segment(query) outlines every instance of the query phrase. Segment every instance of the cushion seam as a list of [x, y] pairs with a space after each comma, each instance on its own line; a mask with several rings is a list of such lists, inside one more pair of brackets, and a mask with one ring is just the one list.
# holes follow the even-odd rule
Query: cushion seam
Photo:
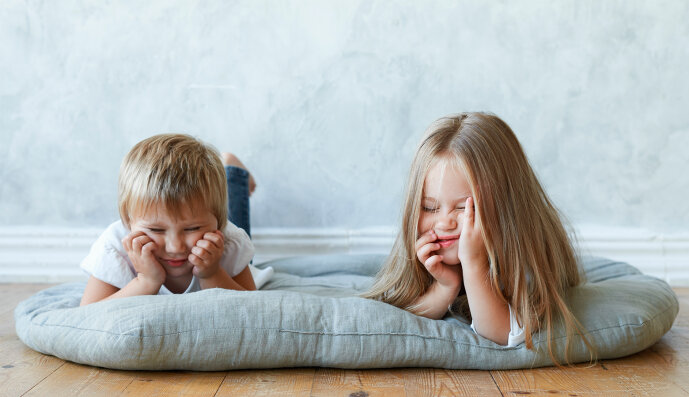
[[[57, 324], [36, 324], [32, 321], [35, 325], [53, 327], [68, 328], [83, 331], [94, 332], [123, 337], [143, 339], [185, 334], [203, 331], [232, 330], [243, 330], [274, 331], [288, 333], [313, 335], [342, 336], [385, 336], [389, 335], [411, 337], [417, 337], [428, 340], [436, 340], [458, 344], [473, 346], [497, 350], [510, 350], [519, 348], [520, 345], [510, 348], [503, 347], [499, 348], [468, 343], [449, 338], [422, 335], [413, 333], [395, 332], [372, 332], [368, 333], [360, 332], [330, 332], [308, 331], [278, 328], [268, 328], [248, 327], [240, 328], [236, 327], [220, 328], [204, 328], [152, 335], [142, 335], [127, 333], [117, 333], [105, 330], [82, 328], [72, 326]], [[671, 305], [651, 318], [640, 323], [629, 323], [588, 330], [586, 334], [598, 333], [609, 329], [618, 328], [642, 328], [646, 325], [655, 321], [657, 318], [675, 307], [675, 305]], [[552, 339], [559, 340], [566, 338], [566, 336], [560, 336]], [[545, 339], [540, 339], [534, 343], [544, 343]], [[582, 335], [578, 333], [574, 335]]]

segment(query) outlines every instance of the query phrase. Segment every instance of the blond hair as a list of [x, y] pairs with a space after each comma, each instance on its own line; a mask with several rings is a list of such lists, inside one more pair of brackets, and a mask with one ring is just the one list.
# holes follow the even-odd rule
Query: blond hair
[[517, 320], [525, 330], [527, 348], [533, 349], [532, 332], [546, 330], [550, 357], [556, 365], [560, 365], [553, 352], [552, 332], [556, 322], [563, 321], [566, 331], [565, 359], [568, 360], [572, 336], [575, 330], [581, 334], [593, 360], [593, 347], [567, 305], [565, 298], [569, 288], [580, 284], [582, 280], [574, 250], [559, 214], [538, 181], [518, 140], [508, 125], [496, 116], [483, 113], [463, 113], [437, 120], [427, 131], [412, 162], [403, 210], [402, 225], [391, 252], [369, 291], [363, 296], [383, 301], [415, 313], [414, 302], [427, 291], [433, 282], [433, 278], [418, 259], [415, 250], [415, 243], [419, 235], [418, 224], [421, 212], [424, 180], [433, 164], [441, 157], [449, 158], [466, 174], [476, 206], [476, 216], [482, 226], [482, 236], [490, 261], [489, 274], [492, 287], [512, 308]]
[[121, 165], [118, 186], [118, 205], [121, 219], [128, 228], [133, 214], [140, 214], [149, 210], [152, 206], [162, 204], [165, 209], [174, 215], [179, 214], [183, 206], [202, 205], [216, 217], [219, 231], [225, 227], [228, 214], [228, 199], [224, 166], [216, 149], [191, 136], [182, 134], [159, 134], [146, 139], [136, 144], [125, 157]]

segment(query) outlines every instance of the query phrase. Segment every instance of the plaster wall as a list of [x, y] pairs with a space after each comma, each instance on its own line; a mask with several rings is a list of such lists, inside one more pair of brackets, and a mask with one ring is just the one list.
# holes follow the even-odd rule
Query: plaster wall
[[151, 134], [184, 131], [239, 155], [255, 175], [259, 186], [252, 200], [253, 227], [354, 229], [397, 225], [406, 175], [415, 148], [425, 128], [437, 117], [465, 110], [492, 111], [514, 128], [543, 184], [564, 214], [576, 225], [648, 229], [660, 233], [686, 232], [689, 221], [689, 110], [689, 3], [682, 1], [290, 1], [32, 1], [5, 0], [0, 7], [0, 224], [48, 227], [104, 227], [116, 218], [116, 180], [120, 161], [132, 145]]

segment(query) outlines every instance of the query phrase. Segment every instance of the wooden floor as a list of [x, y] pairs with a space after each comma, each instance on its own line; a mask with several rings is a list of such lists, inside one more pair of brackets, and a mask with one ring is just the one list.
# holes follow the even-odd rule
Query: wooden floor
[[425, 369], [348, 370], [317, 368], [213, 372], [157, 372], [108, 370], [75, 364], [35, 352], [23, 345], [14, 332], [13, 310], [17, 303], [39, 290], [46, 288], [46, 284], [0, 284], [0, 396], [74, 396], [78, 395], [111, 396], [121, 395], [166, 396], [184, 395], [203, 396], [342, 396], [346, 397], [403, 396], [522, 396], [587, 395], [610, 396], [689, 396], [689, 288], [676, 289], [680, 302], [680, 313], [672, 329], [654, 346], [636, 355], [621, 359], [603, 361], [593, 367], [582, 365], [567, 369], [549, 368], [507, 371], [480, 371]]

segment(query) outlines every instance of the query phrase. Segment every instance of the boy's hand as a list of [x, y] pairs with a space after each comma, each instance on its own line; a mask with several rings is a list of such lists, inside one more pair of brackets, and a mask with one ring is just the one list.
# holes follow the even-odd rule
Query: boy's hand
[[469, 197], [465, 203], [465, 210], [463, 215], [464, 219], [459, 219], [463, 224], [458, 244], [458, 254], [463, 270], [487, 270], [488, 264], [487, 254], [481, 231], [481, 227], [478, 221], [475, 220], [475, 214], [473, 198]]
[[443, 256], [434, 253], [441, 248], [440, 244], [436, 243], [437, 236], [432, 229], [422, 235], [416, 242], [415, 246], [417, 257], [424, 265], [427, 270], [440, 286], [447, 288], [458, 290], [461, 285], [462, 278], [461, 267], [448, 265], [442, 262]]
[[151, 238], [141, 231], [131, 233], [123, 239], [122, 243], [137, 273], [137, 278], [149, 284], [158, 288], [164, 283], [166, 277], [166, 273], [163, 267], [155, 258], [153, 253], [157, 247]]
[[221, 231], [217, 231], [205, 233], [202, 239], [198, 240], [192, 249], [188, 259], [190, 263], [194, 265], [193, 274], [200, 278], [208, 278], [213, 276], [218, 271], [220, 260], [224, 251], [224, 237]]

